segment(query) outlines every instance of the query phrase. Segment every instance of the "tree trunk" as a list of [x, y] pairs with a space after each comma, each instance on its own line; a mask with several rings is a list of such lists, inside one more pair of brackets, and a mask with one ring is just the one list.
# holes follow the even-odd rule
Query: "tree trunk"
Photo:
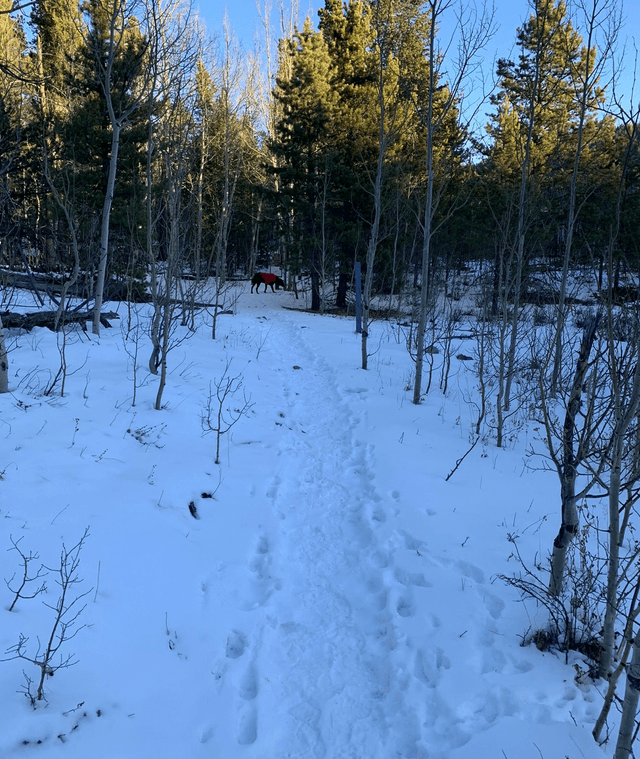
[[614, 759], [628, 759], [631, 753], [631, 749], [635, 732], [637, 710], [640, 693], [640, 632], [634, 639], [632, 659], [627, 672], [625, 694], [622, 710], [622, 715]]
[[549, 590], [551, 595], [558, 596], [562, 589], [566, 565], [567, 550], [579, 530], [579, 518], [576, 502], [575, 486], [577, 473], [578, 458], [574, 449], [576, 430], [577, 425], [576, 420], [579, 413], [584, 381], [589, 365], [589, 359], [595, 338], [599, 316], [595, 316], [585, 328], [580, 347], [573, 383], [566, 410], [562, 438], [562, 461], [561, 482], [562, 518], [560, 530], [554, 541], [551, 563], [551, 572]]
[[374, 217], [369, 238], [366, 261], [366, 270], [363, 297], [363, 311], [361, 347], [361, 366], [365, 371], [368, 367], [368, 353], [367, 344], [370, 322], [370, 302], [372, 290], [375, 258], [378, 242], [382, 202], [382, 190], [384, 161], [388, 140], [385, 134], [385, 114], [383, 69], [381, 64], [379, 73], [378, 88], [378, 97], [380, 116], [377, 165], [374, 186]]
[[433, 207], [434, 158], [433, 153], [433, 109], [436, 59], [435, 48], [436, 18], [432, 15], [430, 20], [429, 43], [429, 87], [427, 117], [427, 146], [426, 155], [427, 191], [424, 210], [422, 258], [420, 304], [416, 337], [416, 368], [412, 402], [417, 405], [421, 402], [422, 379], [424, 360], [424, 344], [427, 321], [428, 300], [430, 280], [431, 241], [432, 231]]
[[583, 151], [584, 129], [590, 99], [604, 65], [611, 54], [616, 32], [611, 36], [608, 29], [605, 33], [602, 45], [598, 45], [598, 61], [594, 65], [595, 43], [598, 29], [602, 23], [601, 19], [609, 15], [615, 16], [617, 12], [611, 0], [592, 0], [591, 11], [587, 10], [588, 4], [582, 6], [587, 16], [588, 33], [582, 49], [587, 52], [583, 79], [579, 100], [579, 118], [577, 130], [577, 142], [570, 185], [563, 267], [560, 287], [551, 390], [552, 398], [556, 394], [562, 362], [563, 333], [567, 315], [566, 303], [568, 278], [573, 238], [578, 216], [576, 208], [577, 183], [580, 160]]
[[118, 121], [112, 121], [112, 139], [108, 178], [102, 213], [101, 227], [100, 250], [97, 278], [95, 288], [95, 300], [92, 333], [96, 335], [100, 334], [100, 316], [103, 303], [108, 255], [110, 220], [110, 216], [114, 192], [118, 158], [119, 142], [121, 127]]
[[[617, 362], [611, 362], [614, 379], [613, 385], [616, 422], [612, 435], [611, 446], [611, 469], [608, 498], [609, 506], [609, 552], [607, 570], [607, 591], [605, 616], [603, 628], [603, 651], [600, 659], [599, 676], [603, 678], [608, 677], [612, 665], [615, 642], [615, 624], [617, 608], [620, 566], [619, 553], [621, 541], [620, 530], [620, 507], [621, 475], [625, 450], [624, 441], [631, 423], [636, 416], [640, 402], [640, 363], [636, 360], [632, 384], [626, 404], [626, 408], [622, 408], [622, 397], [617, 381], [619, 372]], [[613, 337], [610, 327], [610, 353], [613, 353], [614, 346]]]
[[5, 340], [4, 329], [1, 316], [0, 319], [0, 394], [9, 392], [8, 383], [8, 358]]

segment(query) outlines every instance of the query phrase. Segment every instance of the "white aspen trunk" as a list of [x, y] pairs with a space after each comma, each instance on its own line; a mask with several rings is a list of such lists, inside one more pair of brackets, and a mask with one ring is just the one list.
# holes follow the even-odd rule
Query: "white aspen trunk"
[[592, 0], [592, 7], [588, 21], [588, 35], [583, 47], [586, 51], [585, 74], [579, 98], [579, 120], [577, 130], [577, 142], [570, 187], [569, 204], [562, 275], [559, 296], [557, 322], [554, 351], [554, 361], [551, 384], [551, 396], [556, 395], [562, 361], [562, 340], [566, 316], [566, 305], [568, 274], [574, 233], [578, 214], [576, 210], [577, 180], [580, 161], [583, 149], [584, 128], [589, 96], [598, 79], [603, 65], [611, 53], [611, 45], [614, 38], [605, 33], [604, 50], [599, 49], [600, 57], [597, 67], [592, 65], [594, 40], [604, 12], [613, 11], [610, 0]]
[[384, 75], [381, 61], [378, 82], [378, 96], [380, 116], [379, 139], [378, 144], [379, 148], [374, 187], [374, 217], [369, 238], [366, 261], [366, 270], [363, 297], [361, 345], [361, 363], [362, 369], [367, 370], [368, 366], [368, 350], [367, 345], [370, 322], [370, 301], [372, 289], [374, 266], [379, 234], [382, 201], [381, 197], [382, 191], [384, 160], [388, 141], [385, 132]]
[[441, 0], [429, 0], [423, 7], [429, 22], [429, 49], [428, 53], [429, 77], [426, 117], [423, 122], [426, 133], [426, 164], [427, 186], [423, 217], [422, 276], [418, 322], [416, 330], [416, 367], [412, 403], [419, 404], [421, 399], [425, 341], [431, 274], [431, 244], [433, 232], [433, 219], [438, 196], [434, 196], [434, 138], [437, 131], [453, 108], [457, 109], [464, 94], [463, 82], [475, 57], [492, 34], [492, 17], [483, 10], [476, 16], [471, 13], [457, 19], [457, 29], [460, 35], [457, 59], [452, 71], [447, 71], [447, 96], [434, 121], [434, 100], [436, 93], [436, 68], [444, 58], [436, 48], [436, 36], [441, 16], [451, 8], [451, 3]]
[[[98, 336], [100, 332], [100, 316], [103, 302], [109, 247], [110, 215], [113, 201], [118, 159], [119, 143], [122, 130], [133, 113], [141, 106], [155, 70], [152, 51], [150, 55], [150, 64], [136, 89], [137, 93], [128, 106], [116, 112], [111, 89], [114, 60], [124, 38], [131, 18], [124, 0], [115, 0], [105, 9], [109, 15], [109, 41], [106, 51], [106, 63], [101, 70], [101, 85], [104, 95], [112, 133], [111, 151], [109, 165], [109, 170], [102, 212], [98, 269], [94, 295], [95, 299], [92, 332]], [[150, 35], [150, 46], [153, 50], [157, 41], [156, 36], [157, 29], [152, 28]], [[156, 16], [158, 9], [154, 0], [150, 0], [149, 7], [152, 17]], [[102, 67], [102, 63], [96, 60], [96, 64]]]
[[549, 593], [557, 597], [561, 592], [565, 574], [567, 550], [579, 530], [579, 517], [577, 509], [575, 488], [578, 460], [574, 450], [576, 429], [576, 419], [579, 414], [584, 382], [589, 365], [589, 359], [599, 319], [595, 317], [585, 329], [581, 343], [572, 388], [567, 405], [562, 436], [562, 465], [560, 474], [561, 484], [562, 519], [560, 529], [554, 541], [551, 562]]
[[[542, 44], [542, 33], [538, 38], [536, 50], [534, 79], [528, 104], [529, 118], [524, 154], [521, 170], [521, 181], [518, 208], [517, 235], [516, 280], [514, 292], [513, 314], [507, 363], [505, 389], [503, 401], [505, 411], [510, 410], [512, 381], [514, 375], [516, 348], [518, 336], [518, 321], [520, 294], [524, 261], [526, 219], [528, 207], [528, 192], [529, 174], [535, 117], [535, 104], [541, 72]], [[537, 20], [546, 26], [546, 6], [545, 17]]]
[[416, 333], [416, 369], [412, 402], [417, 405], [421, 402], [422, 379], [424, 362], [424, 345], [427, 321], [428, 297], [430, 278], [431, 241], [433, 209], [433, 184], [434, 180], [433, 157], [433, 106], [436, 58], [435, 53], [435, 34], [436, 30], [435, 5], [431, 2], [432, 12], [430, 20], [429, 40], [429, 87], [427, 121], [427, 153], [426, 157], [427, 179], [427, 192], [424, 210], [422, 262], [420, 304], [418, 322]]
[[[525, 240], [524, 229], [524, 208], [525, 200], [523, 194], [520, 202], [518, 244], [516, 259], [516, 275], [513, 296], [513, 304], [509, 344], [506, 363], [503, 403], [504, 411], [509, 411], [511, 399], [511, 389], [515, 367], [516, 348], [519, 330], [518, 331], [520, 293], [522, 285], [522, 275], [524, 259], [524, 244]], [[524, 191], [524, 174], [525, 170], [523, 167], [523, 193]], [[505, 298], [505, 313], [507, 306], [507, 302]], [[528, 164], [528, 158], [523, 165]], [[529, 149], [527, 146], [527, 154]]]
[[162, 327], [162, 336], [161, 343], [159, 347], [160, 361], [160, 379], [154, 408], [157, 410], [162, 410], [162, 397], [166, 385], [167, 369], [167, 358], [169, 350], [170, 328], [172, 309], [170, 302], [167, 302], [161, 315]]
[[615, 643], [615, 627], [617, 594], [619, 578], [619, 551], [620, 527], [619, 504], [621, 477], [622, 454], [624, 434], [619, 430], [615, 430], [614, 437], [608, 499], [609, 507], [609, 524], [607, 572], [607, 586], [605, 615], [602, 636], [602, 650], [599, 665], [599, 677], [607, 679], [611, 668]]
[[627, 671], [625, 694], [622, 709], [622, 715], [614, 759], [628, 759], [631, 753], [633, 739], [635, 732], [638, 703], [640, 692], [640, 633], [634, 639], [632, 659]]
[[96, 335], [100, 335], [100, 318], [103, 302], [108, 255], [110, 220], [110, 216], [114, 192], [118, 158], [119, 142], [121, 126], [114, 118], [112, 122], [112, 140], [108, 179], [102, 213], [100, 245], [100, 252], [97, 277], [95, 289], [95, 300], [92, 332]]
[[[624, 452], [624, 440], [630, 425], [637, 413], [640, 402], [640, 362], [636, 362], [632, 386], [625, 410], [621, 408], [621, 399], [616, 377], [614, 377], [615, 404], [617, 417], [611, 443], [611, 469], [608, 499], [609, 505], [609, 552], [607, 568], [607, 590], [605, 616], [603, 628], [603, 647], [599, 668], [599, 677], [607, 678], [611, 669], [615, 644], [615, 626], [620, 569], [619, 565], [620, 537], [620, 507], [621, 475]], [[613, 341], [610, 333], [610, 351], [613, 351]], [[616, 374], [616, 364], [612, 361], [612, 370]]]
[[159, 286], [156, 260], [153, 243], [152, 196], [152, 156], [154, 148], [152, 111], [153, 107], [153, 98], [149, 100], [148, 121], [147, 153], [146, 166], [146, 216], [147, 228], [146, 233], [147, 255], [149, 263], [151, 298], [154, 311], [150, 332], [150, 338], [152, 346], [152, 351], [148, 364], [149, 372], [154, 375], [158, 374], [159, 355], [160, 351], [158, 335], [160, 326], [161, 313], [159, 299]]
[[[581, 100], [581, 108], [578, 129], [578, 140], [570, 186], [569, 206], [563, 265], [559, 296], [557, 320], [554, 353], [554, 362], [551, 383], [551, 396], [555, 398], [562, 362], [562, 341], [566, 316], [566, 302], [569, 267], [573, 236], [577, 215], [575, 208], [576, 204], [577, 184], [578, 171], [582, 148], [585, 115], [588, 77], [586, 77]], [[589, 38], [587, 49], [587, 67], [589, 62], [591, 38]]]
[[0, 394], [9, 392], [8, 383], [8, 357], [6, 347], [4, 329], [1, 317], [0, 318]]

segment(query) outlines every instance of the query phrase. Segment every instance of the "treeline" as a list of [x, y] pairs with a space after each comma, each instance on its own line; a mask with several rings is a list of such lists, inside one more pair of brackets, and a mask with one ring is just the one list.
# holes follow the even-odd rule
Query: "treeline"
[[[192, 276], [250, 276], [254, 269], [278, 262], [290, 279], [305, 273], [311, 282], [312, 308], [346, 305], [357, 260], [368, 274], [368, 293], [398, 294], [407, 282], [429, 288], [434, 279], [471, 260], [485, 262], [493, 311], [508, 288], [511, 300], [526, 296], [531, 262], [561, 271], [578, 262], [589, 262], [602, 277], [608, 260], [617, 273], [637, 267], [640, 214], [640, 179], [636, 115], [615, 107], [601, 82], [617, 51], [616, 7], [607, 0], [571, 20], [563, 0], [535, 0], [530, 18], [517, 31], [514, 60], [499, 60], [490, 104], [480, 100], [471, 75], [494, 29], [490, 15], [462, 18], [457, 30], [458, 59], [446, 58], [439, 28], [447, 3], [409, 0], [326, 0], [316, 31], [309, 20], [280, 37], [275, 63], [267, 45], [267, 68], [236, 48], [226, 29], [215, 54], [187, 4], [160, 5], [153, 0], [39, 0], [14, 13], [10, 0], [0, 0], [0, 264], [13, 270], [54, 272], [88, 298], [143, 297], [149, 269], [167, 263]], [[474, 100], [490, 113], [485, 129], [469, 103]]]

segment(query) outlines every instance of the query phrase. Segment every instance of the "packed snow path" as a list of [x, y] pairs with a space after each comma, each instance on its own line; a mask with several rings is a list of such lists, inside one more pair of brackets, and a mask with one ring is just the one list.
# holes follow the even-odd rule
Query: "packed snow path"
[[[420, 735], [418, 714], [407, 701], [406, 683], [401, 682], [389, 656], [398, 643], [393, 613], [408, 615], [412, 607], [409, 595], [395, 597], [386, 580], [390, 572], [388, 553], [378, 544], [377, 525], [385, 519], [384, 506], [372, 483], [373, 475], [367, 444], [354, 436], [355, 419], [342, 399], [332, 367], [305, 346], [305, 329], [283, 316], [269, 334], [270, 346], [287, 346], [270, 358], [282, 367], [281, 423], [288, 429], [279, 446], [276, 470], [264, 490], [276, 519], [274, 534], [260, 534], [249, 566], [251, 581], [236, 590], [248, 614], [245, 628], [230, 631], [226, 656], [235, 661], [239, 717], [236, 736], [238, 744], [256, 744], [255, 756], [265, 755], [264, 734], [273, 756], [354, 759], [365, 757], [415, 756]], [[219, 748], [221, 756], [232, 756], [232, 745]], [[290, 366], [291, 356], [297, 356], [298, 364]]]
[[[219, 339], [212, 343], [207, 325], [175, 347], [162, 412], [153, 410], [156, 379], [132, 370], [135, 351], [148, 356], [143, 330], [127, 343], [128, 314], [123, 313], [121, 331], [108, 331], [99, 339], [69, 338], [66, 356], [70, 372], [65, 397], [42, 395], [60, 358], [55, 336], [45, 330], [17, 338], [11, 354], [14, 386], [2, 409], [5, 458], [1, 463], [0, 507], [5, 549], [11, 536], [53, 566], [62, 541], [72, 544], [91, 526], [82, 557], [82, 589], [90, 591], [81, 629], [68, 647], [79, 663], [46, 682], [47, 702], [33, 711], [19, 689], [30, 670], [23, 661], [2, 662], [0, 700], [5, 718], [0, 741], [0, 757], [127, 759], [523, 759], [602, 759], [589, 734], [601, 702], [596, 688], [556, 654], [518, 645], [527, 628], [541, 623], [496, 576], [517, 570], [508, 535], [518, 534], [527, 557], [544, 555], [557, 529], [557, 485], [549, 474], [525, 469], [521, 449], [496, 451], [489, 440], [467, 457], [450, 482], [445, 476], [468, 449], [469, 409], [466, 400], [475, 379], [462, 362], [452, 369], [452, 391], [445, 399], [434, 390], [418, 408], [407, 399], [411, 366], [400, 329], [378, 322], [370, 372], [358, 369], [359, 343], [351, 321], [283, 310], [291, 293], [257, 294], [240, 293], [237, 313], [221, 322]], [[214, 465], [215, 436], [202, 434], [202, 413], [226, 366], [256, 403], [223, 440], [221, 465]], [[40, 600], [22, 601], [9, 613], [6, 590], [0, 637], [0, 651], [7, 651], [23, 632], [35, 642], [49, 630], [50, 610]], [[16, 571], [16, 552], [0, 551], [0, 576], [10, 579]], [[56, 603], [54, 583], [44, 602]], [[130, 404], [137, 376], [138, 400]], [[241, 391], [230, 404], [243, 406]]]
[[[219, 758], [251, 757], [354, 759], [444, 759], [477, 756], [472, 737], [490, 730], [499, 718], [516, 718], [516, 727], [488, 739], [488, 746], [511, 748], [508, 758], [537, 755], [555, 710], [570, 710], [579, 691], [560, 683], [542, 698], [548, 705], [534, 705], [540, 725], [536, 741], [527, 746], [517, 738], [517, 720], [530, 716], [528, 699], [515, 702], [503, 681], [518, 689], [518, 678], [532, 669], [536, 651], [518, 649], [517, 639], [506, 640], [500, 623], [505, 603], [493, 593], [483, 570], [472, 561], [449, 558], [451, 536], [437, 532], [452, 519], [441, 496], [442, 475], [417, 497], [405, 478], [415, 476], [400, 458], [395, 466], [382, 466], [391, 476], [379, 491], [376, 485], [379, 456], [387, 457], [390, 439], [379, 452], [365, 438], [376, 422], [371, 418], [373, 384], [368, 377], [358, 385], [337, 375], [328, 355], [317, 352], [313, 330], [284, 311], [265, 328], [267, 357], [282, 378], [280, 395], [274, 385], [265, 403], [277, 412], [283, 432], [278, 443], [275, 470], [251, 491], [253, 498], [267, 501], [272, 519], [266, 519], [247, 566], [246, 579], [235, 589], [237, 605], [244, 613], [228, 635], [224, 660], [219, 663], [222, 701], [230, 707], [230, 725], [224, 721], [209, 733]], [[407, 531], [405, 509], [422, 513], [415, 533]], [[472, 532], [485, 516], [464, 514], [461, 528]], [[571, 730], [562, 726], [563, 740], [576, 747]], [[545, 739], [557, 751], [558, 737], [554, 728]], [[427, 543], [429, 519], [434, 535]]]

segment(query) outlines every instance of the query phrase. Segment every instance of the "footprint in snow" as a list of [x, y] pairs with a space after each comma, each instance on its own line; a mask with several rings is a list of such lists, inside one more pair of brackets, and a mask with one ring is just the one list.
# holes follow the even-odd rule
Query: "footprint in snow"
[[281, 590], [282, 582], [278, 579], [273, 578], [270, 571], [272, 560], [268, 538], [263, 535], [258, 540], [254, 555], [249, 562], [249, 568], [254, 577], [250, 585], [250, 589], [241, 605], [244, 610], [249, 611], [265, 605], [275, 590]]
[[503, 601], [497, 597], [485, 591], [483, 599], [486, 608], [492, 618], [497, 620], [502, 614], [505, 605]]
[[228, 636], [226, 646], [226, 657], [232, 659], [236, 659], [242, 656], [246, 647], [246, 638], [242, 633], [234, 629]]
[[484, 674], [492, 672], [502, 673], [504, 671], [507, 661], [505, 654], [501, 651], [492, 646], [491, 647], [483, 648], [480, 673]]
[[209, 725], [201, 729], [199, 738], [200, 742], [204, 744], [211, 740], [214, 734], [214, 729], [212, 725]]
[[400, 568], [396, 568], [394, 571], [395, 579], [402, 585], [406, 587], [416, 586], [428, 588], [434, 586], [429, 580], [428, 581], [422, 572], [412, 572], [406, 571]]
[[404, 547], [412, 551], [415, 551], [424, 556], [427, 552], [427, 545], [425, 541], [414, 537], [409, 534], [403, 531], [401, 534], [404, 540]]
[[281, 482], [280, 477], [276, 475], [273, 480], [266, 492], [267, 497], [271, 499], [275, 499], [278, 494], [279, 488]]
[[246, 701], [252, 701], [258, 695], [258, 682], [255, 667], [252, 663], [247, 669], [241, 679], [239, 686], [239, 694], [242, 699]]
[[401, 596], [398, 601], [397, 606], [397, 612], [399, 616], [404, 617], [408, 617], [413, 616], [414, 612], [414, 606], [413, 601], [410, 594], [406, 593]]
[[237, 740], [240, 745], [249, 745], [254, 743], [257, 738], [257, 712], [254, 704], [243, 704], [240, 713], [238, 727]]
[[474, 580], [477, 584], [483, 584], [485, 580], [483, 571], [479, 568], [468, 562], [460, 561], [456, 563], [464, 576]]
[[211, 670], [212, 675], [218, 691], [221, 689], [227, 669], [228, 665], [225, 661], [221, 660], [215, 662]]
[[414, 664], [414, 676], [430, 688], [435, 688], [441, 677], [441, 670], [448, 670], [450, 667], [450, 661], [441, 648], [437, 647], [429, 650], [417, 649]]

